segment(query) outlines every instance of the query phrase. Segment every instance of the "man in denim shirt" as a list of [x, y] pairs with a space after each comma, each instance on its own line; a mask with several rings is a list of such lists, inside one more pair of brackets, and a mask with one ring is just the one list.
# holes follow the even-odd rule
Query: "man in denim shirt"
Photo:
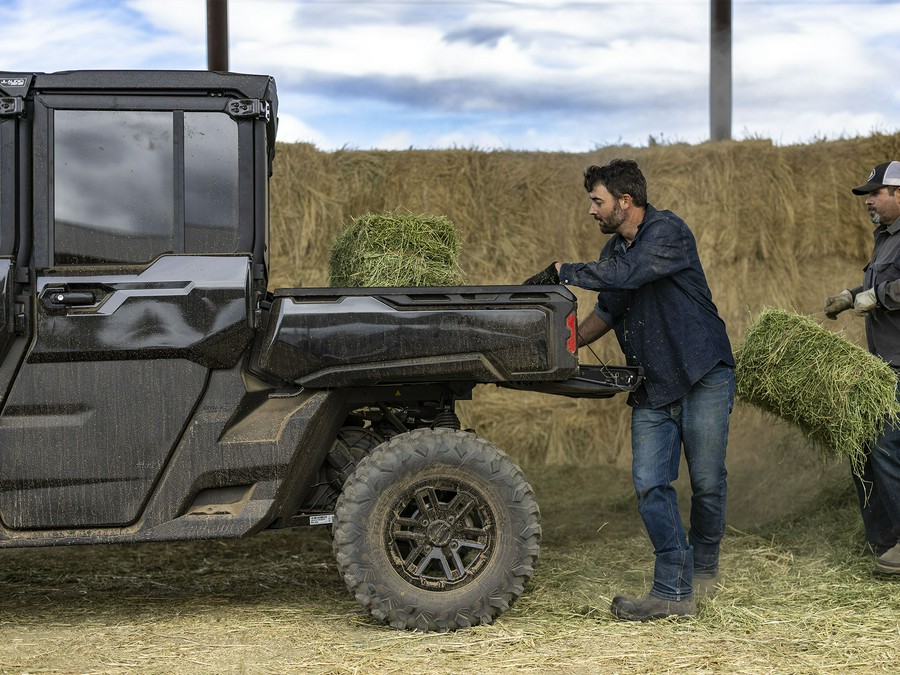
[[[579, 326], [579, 346], [587, 345], [613, 328], [629, 365], [643, 366], [645, 378], [641, 386], [628, 397], [632, 408], [632, 473], [640, 513], [655, 551], [654, 577], [649, 595], [614, 597], [610, 611], [621, 619], [644, 620], [675, 616], [690, 616], [696, 613], [695, 595], [711, 593], [717, 580], [719, 547], [725, 528], [726, 480], [725, 456], [734, 391], [734, 361], [724, 322], [719, 317], [700, 262], [694, 237], [685, 222], [670, 211], [659, 211], [647, 202], [646, 180], [634, 160], [614, 160], [604, 167], [592, 166], [585, 170], [584, 185], [591, 199], [590, 214], [609, 237], [596, 262], [554, 264], [532, 279], [539, 282], [558, 281], [599, 292], [596, 307]], [[677, 477], [683, 446], [692, 489], [689, 535], [685, 533], [672, 483]]]
[[[873, 254], [865, 268], [863, 284], [853, 289], [846, 289], [826, 300], [825, 315], [834, 320], [840, 312], [853, 308], [857, 316], [864, 316], [868, 349], [891, 365], [895, 372], [900, 373], [900, 233], [900, 161], [890, 161], [875, 166], [865, 184], [851, 189], [854, 194], [865, 197], [870, 219], [875, 225]], [[854, 475], [867, 542], [876, 556], [876, 570], [886, 574], [900, 574], [900, 422], [889, 420], [873, 448], [868, 453], [861, 477]]]

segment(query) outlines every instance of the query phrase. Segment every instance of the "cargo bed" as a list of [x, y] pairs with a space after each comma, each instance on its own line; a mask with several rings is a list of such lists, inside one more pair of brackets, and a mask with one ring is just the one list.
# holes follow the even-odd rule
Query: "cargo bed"
[[283, 289], [275, 292], [255, 352], [256, 366], [265, 373], [308, 388], [323, 388], [400, 383], [462, 380], [477, 383], [537, 382], [564, 381], [577, 376], [579, 371], [575, 349], [575, 297], [566, 287], [468, 286], [444, 287], [341, 289]]

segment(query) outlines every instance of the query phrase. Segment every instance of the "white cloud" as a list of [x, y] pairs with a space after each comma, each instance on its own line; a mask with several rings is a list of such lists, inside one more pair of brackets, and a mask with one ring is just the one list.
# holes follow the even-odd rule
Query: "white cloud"
[[[274, 74], [281, 94], [281, 139], [313, 141], [318, 147], [489, 147], [582, 151], [607, 143], [645, 144], [649, 136], [698, 143], [708, 136], [709, 0], [659, 1], [502, 0], [462, 1], [228, 0], [231, 70]], [[900, 95], [890, 79], [900, 54], [900, 2], [761, 2], [737, 0], [733, 15], [734, 134], [764, 135], [783, 143], [895, 130], [900, 115]], [[43, 71], [83, 68], [153, 68], [202, 69], [206, 67], [206, 0], [4, 0], [0, 6], [0, 30], [6, 70]]]
[[374, 144], [377, 148], [388, 150], [404, 150], [409, 148], [413, 143], [412, 134], [407, 130], [397, 130], [384, 134], [377, 138]]
[[311, 127], [301, 119], [291, 114], [279, 110], [278, 119], [277, 140], [281, 142], [295, 143], [296, 142], [304, 142], [313, 144], [320, 148], [324, 148], [332, 145], [324, 135], [319, 131]]

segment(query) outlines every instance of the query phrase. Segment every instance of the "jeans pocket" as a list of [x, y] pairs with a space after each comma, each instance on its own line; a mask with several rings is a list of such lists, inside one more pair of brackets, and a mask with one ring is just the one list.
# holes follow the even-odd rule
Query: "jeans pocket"
[[697, 383], [698, 387], [693, 391], [699, 396], [701, 400], [705, 400], [714, 405], [713, 401], [720, 401], [723, 405], [727, 396], [728, 414], [732, 412], [734, 404], [735, 387], [734, 370], [729, 366], [721, 364], [713, 368], [702, 378]]
[[707, 389], [720, 389], [728, 386], [733, 380], [733, 369], [724, 365], [717, 365], [699, 380], [698, 384]]

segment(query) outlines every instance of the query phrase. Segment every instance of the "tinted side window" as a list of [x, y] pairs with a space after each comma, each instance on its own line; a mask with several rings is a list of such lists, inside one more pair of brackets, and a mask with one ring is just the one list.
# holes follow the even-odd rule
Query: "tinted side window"
[[238, 247], [239, 221], [238, 126], [233, 119], [223, 113], [189, 112], [184, 114], [185, 249], [190, 252], [225, 253], [234, 252]]
[[161, 253], [174, 250], [174, 134], [172, 113], [151, 111], [114, 111], [56, 110], [54, 116], [54, 240], [55, 264], [118, 263], [135, 263], [148, 262]]

